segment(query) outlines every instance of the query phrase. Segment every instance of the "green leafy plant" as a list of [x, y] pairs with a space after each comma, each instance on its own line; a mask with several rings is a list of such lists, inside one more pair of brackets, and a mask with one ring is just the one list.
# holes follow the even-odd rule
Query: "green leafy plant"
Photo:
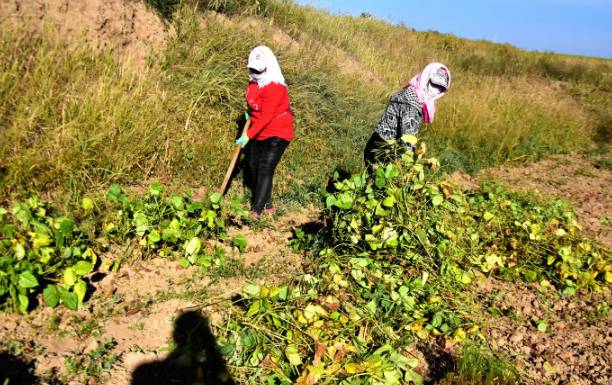
[[9, 213], [5, 209], [0, 217], [0, 282], [0, 299], [7, 300], [12, 307], [24, 313], [31, 308], [31, 300], [35, 294], [41, 292], [48, 305], [54, 307], [61, 303], [72, 309], [77, 309], [84, 300], [87, 290], [87, 284], [82, 278], [92, 272], [97, 260], [97, 256], [93, 249], [93, 245], [89, 238], [79, 228], [73, 219], [63, 216], [55, 216], [47, 205], [34, 196], [25, 201], [15, 203]]
[[[28, 312], [36, 303], [37, 294], [41, 293], [45, 303], [52, 307], [62, 305], [73, 310], [79, 309], [91, 290], [87, 278], [97, 270], [109, 271], [118, 269], [119, 261], [110, 259], [102, 260], [97, 256], [112, 244], [119, 246], [130, 244], [136, 245], [135, 251], [143, 258], [156, 255], [181, 259], [182, 266], [197, 265], [205, 269], [222, 263], [224, 256], [221, 246], [207, 247], [204, 241], [210, 238], [224, 238], [225, 219], [221, 212], [222, 200], [220, 194], [214, 194], [205, 202], [194, 202], [189, 195], [166, 194], [164, 185], [152, 182], [144, 196], [130, 197], [117, 185], [112, 185], [104, 198], [97, 201], [90, 197], [86, 197], [72, 217], [55, 214], [51, 206], [35, 197], [14, 204], [10, 210], [0, 207], [0, 301], [23, 313]], [[75, 217], [94, 223], [92, 233], [81, 231], [81, 225]], [[94, 211], [98, 207], [101, 211]]]
[[[602, 246], [583, 238], [570, 210], [558, 202], [544, 203], [495, 185], [485, 184], [480, 191], [464, 190], [438, 177], [439, 161], [425, 157], [425, 146], [421, 142], [414, 153], [397, 149], [399, 157], [396, 162], [375, 166], [371, 175], [365, 172], [342, 179], [335, 175], [330, 189], [322, 194], [324, 228], [313, 235], [296, 228], [289, 244], [294, 250], [304, 252], [311, 262], [305, 272], [286, 285], [276, 286], [249, 284], [244, 287], [239, 307], [230, 307], [227, 322], [218, 329], [223, 352], [229, 363], [246, 371], [246, 379], [263, 383], [299, 383], [384, 384], [421, 383], [420, 361], [411, 349], [421, 341], [443, 340], [445, 349], [483, 336], [474, 317], [457, 296], [479, 276], [494, 275], [503, 279], [521, 279], [557, 287], [562, 292], [568, 289], [590, 291], [604, 290], [608, 283], [605, 278], [611, 267]], [[461, 376], [480, 383], [514, 383], [517, 377], [516, 370], [490, 353], [466, 349]], [[544, 331], [545, 321], [537, 325]], [[478, 373], [469, 372], [477, 366]]]
[[113, 353], [113, 350], [117, 344], [117, 342], [113, 340], [110, 340], [99, 343], [97, 347], [91, 351], [86, 353], [78, 353], [72, 356], [68, 356], [65, 360], [66, 367], [74, 374], [80, 375], [84, 383], [88, 383], [92, 380], [99, 381], [102, 375], [110, 370], [115, 364], [119, 362], [119, 357]]
[[224, 235], [225, 220], [221, 214], [222, 197], [218, 194], [212, 194], [206, 202], [194, 202], [189, 195], [168, 195], [164, 193], [164, 186], [158, 183], [152, 183], [144, 196], [134, 199], [129, 199], [116, 184], [111, 187], [107, 195], [107, 199], [110, 204], [109, 210], [110, 214], [104, 219], [104, 232], [108, 238], [119, 244], [124, 243], [130, 239], [136, 239], [141, 247], [144, 255], [156, 255], [164, 256], [173, 255], [183, 258], [183, 264], [200, 265], [206, 265], [211, 251], [206, 249], [202, 240], [211, 237], [220, 237]]

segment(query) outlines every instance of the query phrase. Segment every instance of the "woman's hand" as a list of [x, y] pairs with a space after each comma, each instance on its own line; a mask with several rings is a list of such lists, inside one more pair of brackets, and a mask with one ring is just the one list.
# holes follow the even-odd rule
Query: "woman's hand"
[[235, 143], [241, 146], [241, 148], [244, 148], [247, 144], [249, 141], [249, 137], [245, 134], [244, 134], [238, 139], [237, 139]]

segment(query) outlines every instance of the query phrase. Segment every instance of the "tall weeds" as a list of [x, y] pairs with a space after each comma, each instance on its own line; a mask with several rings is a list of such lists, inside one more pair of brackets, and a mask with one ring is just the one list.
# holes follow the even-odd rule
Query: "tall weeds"
[[448, 63], [455, 78], [451, 92], [440, 101], [436, 122], [423, 133], [447, 168], [473, 171], [509, 160], [535, 158], [549, 153], [579, 150], [589, 146], [593, 140], [609, 141], [611, 62], [524, 52], [513, 47], [468, 41], [432, 32], [422, 33], [367, 17], [336, 16], [287, 1], [210, 0], [206, 1], [147, 0], [171, 25], [168, 43], [153, 53], [146, 68], [136, 67], [107, 52], [95, 51], [82, 44], [70, 49], [50, 29], [33, 35], [24, 28], [2, 25], [0, 47], [0, 190], [10, 193], [28, 190], [79, 192], [116, 182], [140, 184], [149, 179], [160, 179], [182, 186], [213, 188], [220, 181], [232, 151], [237, 119], [244, 111], [245, 63], [249, 50], [257, 44], [268, 44], [278, 54], [289, 88], [296, 117], [296, 138], [282, 162], [276, 182], [280, 194], [287, 197], [305, 197], [318, 188], [330, 167], [354, 171], [362, 165], [362, 149], [382, 112], [388, 96], [431, 60]]

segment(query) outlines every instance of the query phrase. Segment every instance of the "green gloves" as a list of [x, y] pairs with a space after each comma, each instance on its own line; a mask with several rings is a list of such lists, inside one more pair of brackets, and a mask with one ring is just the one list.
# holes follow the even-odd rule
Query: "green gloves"
[[247, 144], [249, 141], [249, 137], [248, 137], [245, 132], [239, 139], [237, 139], [235, 143], [241, 146], [241, 148], [244, 148]]

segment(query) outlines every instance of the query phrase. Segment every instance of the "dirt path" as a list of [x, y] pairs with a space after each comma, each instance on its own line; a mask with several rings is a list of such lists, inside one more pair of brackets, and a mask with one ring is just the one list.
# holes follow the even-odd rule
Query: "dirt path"
[[87, 303], [87, 307], [77, 312], [41, 307], [27, 316], [12, 314], [0, 314], [0, 338], [3, 342], [3, 350], [8, 349], [34, 359], [35, 373], [41, 377], [61, 377], [70, 379], [70, 384], [83, 384], [82, 373], [101, 369], [90, 365], [89, 355], [101, 356], [95, 365], [112, 365], [111, 371], [101, 371], [101, 381], [114, 385], [131, 385], [133, 371], [144, 364], [165, 359], [172, 352], [176, 317], [190, 310], [202, 311], [212, 325], [223, 322], [223, 314], [217, 305], [228, 302], [246, 282], [263, 283], [285, 281], [301, 268], [301, 256], [293, 253], [287, 245], [292, 228], [317, 220], [315, 211], [311, 209], [294, 212], [258, 228], [230, 228], [228, 240], [237, 235], [243, 235], [248, 243], [245, 253], [240, 254], [237, 248], [225, 247], [225, 266], [206, 274], [195, 267], [184, 269], [175, 261], [158, 258], [124, 267], [116, 274], [108, 276], [96, 283], [96, 293]]

